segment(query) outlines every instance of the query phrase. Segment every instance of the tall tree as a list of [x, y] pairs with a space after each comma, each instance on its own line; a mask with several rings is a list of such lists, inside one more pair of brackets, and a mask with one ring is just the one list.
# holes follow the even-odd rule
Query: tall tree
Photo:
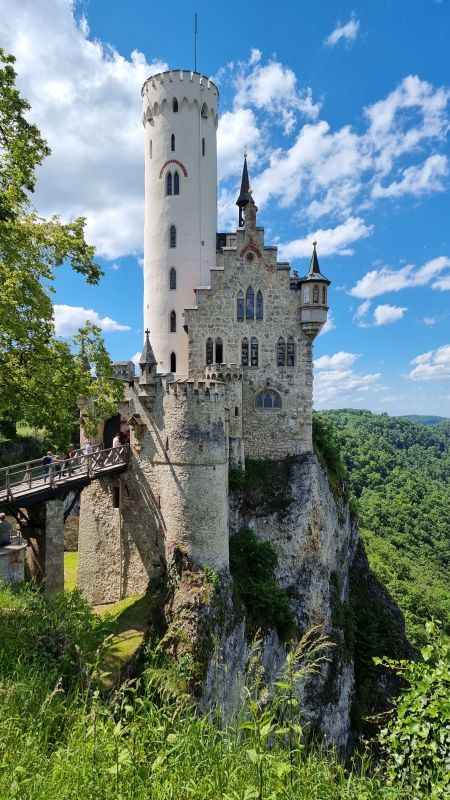
[[[48, 220], [38, 215], [32, 205], [30, 195], [35, 190], [36, 168], [51, 153], [37, 126], [28, 122], [25, 116], [30, 106], [21, 96], [16, 86], [15, 59], [0, 49], [0, 401], [0, 421], [16, 421], [23, 419], [46, 428], [62, 447], [69, 437], [78, 392], [89, 389], [80, 359], [67, 344], [56, 339], [51, 298], [56, 269], [67, 262], [91, 284], [99, 283], [102, 272], [94, 260], [94, 248], [86, 243], [84, 233], [85, 219], [81, 217], [64, 224], [57, 215]], [[95, 391], [106, 398], [121, 398], [120, 384], [113, 382], [110, 369], [95, 385]], [[99, 330], [92, 327], [86, 333], [98, 355], [104, 349]], [[104, 366], [104, 352], [99, 360]]]

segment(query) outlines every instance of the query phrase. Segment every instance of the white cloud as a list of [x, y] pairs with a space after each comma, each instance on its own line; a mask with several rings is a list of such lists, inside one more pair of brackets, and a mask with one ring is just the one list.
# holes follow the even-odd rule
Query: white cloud
[[359, 404], [363, 397], [370, 391], [377, 391], [381, 388], [378, 383], [381, 373], [356, 374], [352, 369], [337, 369], [333, 370], [316, 371], [314, 381], [314, 402], [319, 405], [327, 404], [338, 405], [345, 403], [352, 405]]
[[260, 150], [260, 133], [255, 116], [252, 110], [248, 108], [240, 108], [233, 111], [227, 111], [221, 115], [217, 133], [218, 165], [219, 178], [223, 179], [233, 175], [239, 174], [242, 170], [244, 146], [251, 144], [250, 156], [256, 159]]
[[450, 275], [447, 275], [440, 278], [433, 283], [432, 286], [433, 289], [437, 289], [443, 291], [450, 290]]
[[142, 353], [143, 352], [139, 351], [132, 356], [130, 360], [137, 366], [139, 366], [139, 363]]
[[348, 42], [352, 42], [355, 40], [359, 30], [360, 25], [360, 21], [352, 17], [346, 24], [342, 25], [338, 22], [335, 28], [324, 41], [324, 44], [333, 48], [340, 40], [344, 40]]
[[337, 370], [352, 366], [357, 359], [361, 357], [360, 354], [349, 353], [344, 351], [340, 351], [331, 356], [327, 355], [324, 355], [313, 361], [315, 369], [328, 369]]
[[[398, 270], [393, 270], [388, 267], [383, 267], [378, 270], [369, 271], [351, 288], [350, 293], [353, 297], [368, 299], [381, 295], [388, 292], [398, 291], [405, 288], [421, 286], [431, 283], [442, 271], [450, 266], [450, 258], [443, 256], [427, 261], [422, 267], [417, 268], [413, 265], [408, 265]], [[441, 289], [450, 287], [445, 285], [448, 276], [432, 283], [432, 287]]]
[[319, 257], [335, 254], [349, 256], [355, 252], [350, 245], [357, 241], [370, 235], [373, 227], [366, 225], [363, 219], [359, 217], [350, 217], [346, 222], [334, 228], [326, 229], [318, 229], [301, 239], [279, 244], [280, 255], [288, 260], [311, 255], [312, 251], [312, 241], [317, 240]]
[[383, 305], [378, 305], [374, 310], [374, 321], [376, 326], [380, 326], [401, 320], [408, 308], [394, 306], [386, 304]]
[[450, 344], [446, 344], [418, 356], [410, 362], [415, 368], [409, 372], [408, 378], [417, 381], [425, 381], [450, 379]]
[[448, 174], [448, 162], [446, 157], [442, 155], [434, 155], [427, 158], [423, 164], [409, 167], [403, 170], [402, 177], [400, 181], [393, 182], [384, 188], [379, 182], [375, 183], [372, 190], [372, 196], [375, 198], [388, 197], [399, 197], [405, 194], [412, 194], [416, 196], [436, 191], [443, 191], [445, 187], [441, 179]]
[[335, 329], [335, 323], [333, 315], [331, 311], [328, 311], [327, 321], [325, 323], [321, 329], [318, 335], [321, 336], [326, 334]]
[[354, 315], [353, 320], [357, 323], [359, 327], [368, 327], [368, 323], [364, 320], [371, 306], [371, 300], [367, 300], [360, 304]]
[[77, 332], [79, 328], [83, 326], [89, 321], [101, 328], [104, 332], [121, 331], [127, 331], [131, 330], [130, 326], [121, 324], [107, 316], [101, 318], [99, 314], [92, 309], [87, 309], [77, 306], [71, 306], [63, 304], [54, 304], [54, 310], [55, 330], [57, 335], [66, 337], [72, 335]]

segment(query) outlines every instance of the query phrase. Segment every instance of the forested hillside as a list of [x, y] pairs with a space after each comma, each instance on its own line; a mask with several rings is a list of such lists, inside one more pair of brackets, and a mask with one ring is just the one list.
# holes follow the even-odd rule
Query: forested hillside
[[388, 588], [405, 615], [408, 636], [416, 645], [423, 642], [425, 620], [434, 617], [440, 619], [450, 635], [450, 600], [448, 588], [450, 584], [450, 420], [432, 425], [416, 424], [404, 418], [373, 414], [365, 411], [347, 409], [320, 412], [320, 418], [332, 423], [348, 472], [350, 493], [356, 497], [361, 531], [367, 548], [372, 569]]

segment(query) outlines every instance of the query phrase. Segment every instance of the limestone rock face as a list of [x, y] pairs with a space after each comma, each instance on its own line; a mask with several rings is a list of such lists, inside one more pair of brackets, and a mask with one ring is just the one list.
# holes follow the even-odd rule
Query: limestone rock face
[[[357, 527], [346, 503], [333, 496], [326, 477], [315, 456], [309, 454], [282, 462], [273, 462], [274, 485], [264, 475], [264, 491], [258, 486], [230, 494], [230, 514], [231, 536], [245, 529], [252, 529], [263, 540], [272, 543], [278, 555], [276, 577], [280, 586], [288, 592], [298, 629], [302, 633], [314, 625], [320, 625], [336, 644], [330, 652], [330, 661], [324, 665], [320, 672], [299, 688], [302, 711], [315, 733], [324, 743], [336, 746], [341, 753], [346, 750], [350, 729], [350, 712], [354, 680], [353, 663], [350, 650], [346, 646], [341, 611], [348, 599], [349, 587], [349, 569], [353, 559], [358, 539]], [[211, 659], [206, 672], [202, 702], [207, 707], [218, 701], [228, 717], [238, 708], [244, 690], [246, 669], [251, 645], [246, 637], [245, 620], [232, 622], [229, 616], [222, 635], [219, 652]], [[285, 663], [286, 649], [275, 631], [269, 631], [263, 638], [261, 653], [267, 684], [273, 682]]]

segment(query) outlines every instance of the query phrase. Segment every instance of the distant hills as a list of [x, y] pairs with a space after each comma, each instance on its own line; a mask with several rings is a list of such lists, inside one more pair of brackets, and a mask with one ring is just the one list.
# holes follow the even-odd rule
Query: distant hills
[[414, 415], [402, 415], [402, 418], [411, 421], [411, 422], [427, 426], [439, 424], [439, 423], [449, 421], [449, 418], [438, 416]]

